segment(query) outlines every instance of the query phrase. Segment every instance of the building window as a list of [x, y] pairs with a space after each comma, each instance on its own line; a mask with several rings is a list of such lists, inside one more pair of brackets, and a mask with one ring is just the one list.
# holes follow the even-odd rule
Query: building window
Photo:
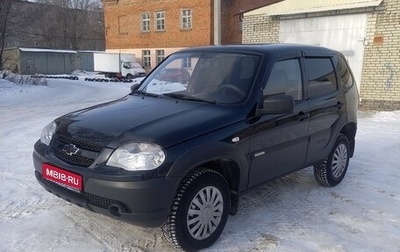
[[192, 27], [192, 10], [190, 9], [182, 9], [181, 12], [181, 29], [191, 29]]
[[161, 62], [164, 58], [164, 50], [156, 50], [156, 63], [157, 65], [161, 63]]
[[143, 67], [151, 67], [151, 61], [150, 50], [143, 50], [142, 53], [142, 59]]
[[190, 69], [191, 67], [191, 58], [186, 58], [182, 59], [182, 68]]
[[164, 31], [165, 29], [165, 12], [163, 11], [161, 12], [156, 12], [155, 15], [156, 23], [155, 21], [156, 27], [156, 31]]
[[150, 13], [141, 13], [141, 32], [150, 32]]

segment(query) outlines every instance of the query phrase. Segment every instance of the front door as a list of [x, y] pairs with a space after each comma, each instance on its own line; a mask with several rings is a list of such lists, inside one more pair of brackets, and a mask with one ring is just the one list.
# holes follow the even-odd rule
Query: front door
[[299, 58], [280, 60], [273, 65], [270, 76], [263, 92], [264, 96], [279, 94], [291, 95], [295, 102], [294, 110], [291, 114], [264, 115], [250, 127], [251, 137], [250, 154], [251, 165], [249, 187], [254, 186], [267, 180], [275, 178], [300, 168], [304, 165], [308, 144], [309, 110], [308, 102], [303, 97], [303, 92], [302, 77]]

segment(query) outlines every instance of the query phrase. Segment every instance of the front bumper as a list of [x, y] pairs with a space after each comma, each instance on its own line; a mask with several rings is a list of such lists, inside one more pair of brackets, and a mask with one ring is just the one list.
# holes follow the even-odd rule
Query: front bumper
[[33, 154], [33, 158], [35, 169], [35, 175], [37, 180], [46, 190], [67, 201], [92, 211], [140, 226], [151, 227], [156, 227], [161, 225], [165, 220], [169, 213], [172, 200], [175, 195], [176, 187], [177, 189], [178, 178], [157, 178], [139, 181], [114, 181], [99, 179], [92, 178], [85, 172], [79, 173], [83, 178], [84, 183], [82, 192], [75, 192], [57, 184], [42, 178], [42, 166], [44, 162], [48, 163], [49, 161], [35, 151]]

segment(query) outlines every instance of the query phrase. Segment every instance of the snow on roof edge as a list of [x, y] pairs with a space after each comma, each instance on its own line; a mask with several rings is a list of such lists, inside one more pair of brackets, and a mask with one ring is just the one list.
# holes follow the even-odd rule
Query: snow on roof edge
[[19, 48], [20, 51], [33, 52], [46, 52], [63, 53], [69, 53], [74, 54], [79, 52], [72, 50], [66, 50], [50, 49], [34, 48]]
[[[292, 15], [294, 14], [311, 13], [336, 10], [341, 10], [358, 8], [369, 7], [375, 7], [380, 5], [383, 0], [372, 0], [348, 1], [344, 1], [346, 0], [336, 2], [334, 1], [318, 1], [306, 7], [302, 6], [295, 6], [291, 4], [291, 0], [285, 0], [285, 1], [270, 5], [244, 14], [249, 16], [254, 15], [263, 14], [266, 16]], [[320, 4], [323, 2], [325, 4]], [[331, 3], [335, 2], [335, 4]]]

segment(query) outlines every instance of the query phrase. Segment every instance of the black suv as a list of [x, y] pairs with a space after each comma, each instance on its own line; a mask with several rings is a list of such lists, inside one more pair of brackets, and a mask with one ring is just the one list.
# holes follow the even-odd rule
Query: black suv
[[[279, 44], [275, 45], [252, 45], [214, 46], [186, 49], [170, 55], [139, 85], [133, 85], [131, 94], [120, 99], [70, 113], [59, 118], [45, 127], [39, 141], [35, 144], [33, 156], [36, 177], [40, 184], [55, 195], [84, 208], [142, 226], [161, 226], [166, 239], [182, 249], [193, 250], [204, 248], [213, 244], [223, 231], [228, 215], [236, 213], [240, 194], [249, 188], [309, 166], [314, 166], [314, 174], [317, 181], [324, 186], [334, 186], [341, 182], [346, 173], [349, 161], [354, 152], [357, 123], [358, 94], [353, 75], [341, 53], [321, 47]], [[187, 83], [159, 78], [165, 69], [181, 68], [190, 73]]]

